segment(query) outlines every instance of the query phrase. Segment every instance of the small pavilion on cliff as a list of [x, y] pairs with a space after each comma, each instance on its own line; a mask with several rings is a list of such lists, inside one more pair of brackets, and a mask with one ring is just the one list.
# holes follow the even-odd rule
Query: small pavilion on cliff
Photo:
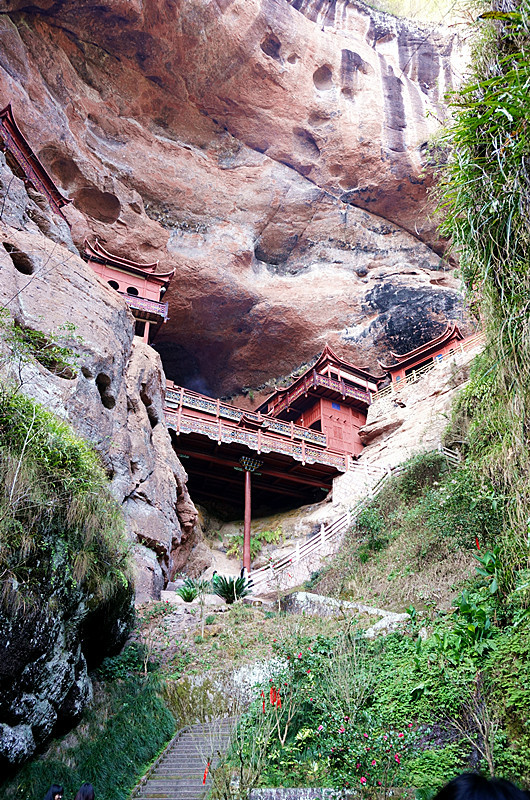
[[61, 209], [71, 201], [63, 196], [21, 132], [15, 120], [11, 105], [10, 103], [0, 111], [0, 148], [4, 153], [8, 164], [14, 174], [46, 197], [53, 211], [65, 219]]
[[113, 288], [121, 294], [130, 308], [135, 318], [135, 334], [147, 342], [151, 342], [158, 329], [168, 318], [168, 303], [160, 302], [175, 271], [160, 273], [155, 271], [159, 265], [158, 261], [145, 265], [111, 254], [97, 240], [91, 245], [87, 239], [84, 243], [84, 257], [97, 274]]
[[444, 331], [438, 336], [421, 346], [402, 355], [391, 352], [394, 363], [386, 364], [379, 362], [382, 369], [389, 374], [393, 383], [399, 383], [405, 380], [409, 376], [444, 358], [454, 353], [457, 345], [464, 337], [456, 323], [449, 323]]
[[357, 431], [366, 423], [367, 410], [371, 400], [371, 393], [377, 391], [379, 385], [384, 379], [385, 375], [375, 375], [340, 358], [327, 344], [324, 350], [314, 365], [300, 376], [287, 388], [277, 390], [258, 408], [259, 412], [326, 434], [327, 445], [334, 450], [356, 456], [360, 454], [363, 447]]

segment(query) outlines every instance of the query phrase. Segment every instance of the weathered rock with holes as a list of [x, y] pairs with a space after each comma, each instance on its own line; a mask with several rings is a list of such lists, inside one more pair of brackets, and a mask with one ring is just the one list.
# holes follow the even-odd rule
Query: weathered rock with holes
[[[78, 355], [77, 376], [71, 380], [65, 372], [57, 374], [38, 364], [12, 364], [12, 378], [21, 381], [23, 390], [71, 423], [79, 434], [92, 442], [102, 457], [115, 496], [123, 504], [131, 541], [149, 547], [157, 558], [149, 561], [139, 549], [139, 600], [158, 596], [163, 584], [171, 578], [180, 543], [191, 535], [197, 514], [186, 490], [186, 474], [173, 450], [162, 412], [162, 389], [164, 378], [159, 356], [149, 347], [133, 337], [133, 318], [124, 301], [109, 287], [105, 285], [79, 256], [25, 221], [34, 204], [18, 181], [15, 194], [8, 192], [4, 207], [13, 225], [0, 224], [0, 298], [20, 326], [48, 333], [72, 323], [76, 328], [63, 333]], [[5, 192], [10, 184], [10, 170], [4, 164], [0, 169], [0, 180]]]
[[[138, 601], [156, 598], [174, 570], [174, 558], [181, 543], [193, 530], [196, 514], [186, 489], [186, 474], [173, 451], [169, 434], [162, 419], [162, 388], [164, 377], [159, 356], [143, 342], [133, 339], [133, 318], [122, 298], [100, 280], [75, 251], [66, 226], [43, 204], [44, 222], [34, 223], [35, 200], [0, 158], [0, 304], [7, 309], [20, 327], [42, 332], [44, 339], [62, 330], [64, 340], [77, 354], [76, 375], [68, 365], [53, 365], [13, 358], [4, 365], [4, 373], [26, 393], [71, 423], [75, 430], [94, 445], [103, 460], [115, 496], [123, 505], [137, 566]], [[76, 722], [92, 694], [87, 668], [122, 646], [130, 626], [131, 600], [129, 589], [118, 584], [111, 603], [86, 597], [80, 588], [72, 589], [64, 564], [54, 565], [59, 579], [42, 584], [38, 607], [27, 609], [0, 607], [0, 766], [17, 765], [28, 759], [53, 732]]]
[[387, 17], [353, 0], [244, 0], [126, 3], [120, 0], [62, 2], [10, 0], [0, 22], [0, 97], [10, 99], [26, 135], [60, 187], [74, 202], [65, 209], [78, 247], [86, 235], [98, 236], [108, 248], [125, 256], [177, 268], [167, 295], [171, 315], [157, 342], [168, 377], [200, 390], [223, 395], [282, 376], [317, 355], [326, 340], [348, 358], [377, 367], [375, 356], [391, 349], [408, 350], [439, 333], [447, 321], [463, 316], [457, 282], [441, 266], [425, 193], [431, 180], [425, 143], [443, 115], [442, 92], [452, 85], [456, 35]]

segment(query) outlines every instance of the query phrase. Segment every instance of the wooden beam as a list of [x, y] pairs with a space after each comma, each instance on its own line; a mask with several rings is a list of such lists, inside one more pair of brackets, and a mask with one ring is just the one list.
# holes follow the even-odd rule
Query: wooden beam
[[[187, 471], [190, 476], [198, 476], [207, 479], [217, 480], [221, 482], [243, 488], [243, 481], [236, 478], [232, 478], [208, 471], [199, 470], [194, 467], [190, 467]], [[289, 489], [285, 487], [280, 487], [276, 485], [265, 484], [259, 481], [254, 484], [254, 491], [264, 491], [272, 493], [284, 494], [301, 498], [305, 498], [303, 492], [296, 490], [295, 488]]]
[[[333, 474], [323, 477], [321, 482], [313, 478], [307, 478], [300, 476], [296, 476], [289, 472], [279, 472], [262, 466], [259, 471], [265, 475], [295, 482], [310, 486], [329, 489], [331, 485], [323, 486], [327, 481], [331, 481]], [[190, 457], [232, 467], [240, 467], [239, 462], [230, 460], [226, 458], [221, 458], [205, 453], [194, 452], [177, 446], [175, 449], [177, 456], [180, 454]]]

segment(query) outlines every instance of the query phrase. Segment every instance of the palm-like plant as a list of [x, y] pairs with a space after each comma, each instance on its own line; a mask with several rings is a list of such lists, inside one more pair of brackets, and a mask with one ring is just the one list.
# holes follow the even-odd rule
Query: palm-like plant
[[213, 575], [212, 582], [213, 593], [225, 599], [227, 604], [231, 604], [240, 599], [250, 594], [251, 591], [247, 577], [242, 576], [238, 577], [227, 577], [216, 574]]
[[183, 585], [175, 592], [186, 602], [191, 602], [196, 599], [197, 596], [206, 592], [209, 587], [209, 582], [202, 580], [195, 580], [191, 578], [185, 578]]

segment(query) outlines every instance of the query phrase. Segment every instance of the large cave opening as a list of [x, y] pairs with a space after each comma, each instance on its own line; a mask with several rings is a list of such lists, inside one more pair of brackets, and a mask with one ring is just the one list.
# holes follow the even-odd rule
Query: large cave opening
[[219, 443], [197, 433], [178, 434], [170, 430], [174, 450], [188, 473], [188, 489], [193, 500], [203, 506], [216, 517], [226, 521], [241, 520], [244, 514], [244, 487], [245, 475], [240, 460], [242, 456], [257, 457], [261, 463], [251, 477], [252, 495], [252, 517], [257, 518], [291, 510], [324, 500], [330, 490], [336, 470], [322, 465], [305, 465], [282, 453], [267, 453], [257, 454], [239, 442]]

